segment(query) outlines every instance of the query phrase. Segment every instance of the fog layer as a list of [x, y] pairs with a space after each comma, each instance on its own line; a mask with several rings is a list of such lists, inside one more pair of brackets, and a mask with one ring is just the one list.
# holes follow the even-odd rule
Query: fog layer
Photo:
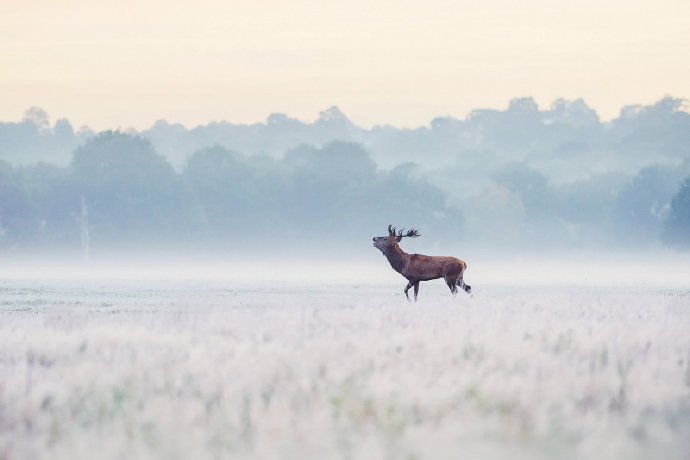
[[690, 239], [690, 120], [683, 100], [666, 98], [651, 106], [629, 106], [613, 121], [604, 123], [582, 100], [556, 100], [548, 110], [540, 110], [531, 98], [513, 99], [506, 110], [474, 110], [465, 119], [435, 118], [429, 125], [412, 130], [380, 125], [368, 130], [355, 126], [336, 107], [325, 111], [311, 124], [276, 113], [256, 126], [213, 123], [191, 129], [161, 121], [145, 132], [125, 131], [94, 133], [87, 126], [75, 131], [67, 119], [53, 123], [40, 108], [29, 109], [22, 121], [0, 124], [0, 254], [82, 254], [86, 257], [142, 251], [230, 256], [325, 258], [371, 252], [371, 237], [386, 234], [387, 224], [421, 229], [422, 239], [410, 243], [411, 251], [433, 253], [452, 251], [532, 254], [545, 251], [640, 250], [689, 247]]

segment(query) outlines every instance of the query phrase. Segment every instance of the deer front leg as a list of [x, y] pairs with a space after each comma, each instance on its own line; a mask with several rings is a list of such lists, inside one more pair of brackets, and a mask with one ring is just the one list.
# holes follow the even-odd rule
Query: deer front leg
[[405, 287], [404, 292], [408, 301], [410, 301], [409, 295], [408, 294], [408, 290], [413, 286], [411, 282], [408, 282], [407, 286]]
[[414, 297], [416, 303], [418, 295], [419, 287], [419, 282], [416, 282], [414, 285]]

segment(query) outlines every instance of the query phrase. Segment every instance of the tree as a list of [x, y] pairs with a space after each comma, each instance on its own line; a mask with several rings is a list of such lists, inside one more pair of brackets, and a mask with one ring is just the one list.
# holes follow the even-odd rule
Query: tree
[[663, 235], [665, 242], [671, 246], [686, 249], [690, 249], [690, 176], [685, 180], [671, 202], [671, 208], [669, 217], [666, 222]]
[[204, 224], [206, 235], [216, 242], [236, 241], [256, 237], [265, 236], [273, 230], [276, 225], [281, 223], [285, 212], [284, 202], [285, 194], [285, 186], [276, 161], [269, 157], [260, 155], [248, 157], [222, 147], [217, 146], [195, 152], [189, 159], [182, 174], [189, 184], [202, 208]]
[[33, 165], [22, 168], [20, 179], [33, 207], [40, 226], [40, 238], [36, 243], [45, 247], [77, 247], [79, 239], [79, 229], [70, 215], [79, 210], [79, 191], [75, 183], [74, 178], [68, 169], [45, 163], [38, 163]]
[[196, 227], [196, 207], [191, 194], [169, 163], [161, 156], [156, 154], [148, 140], [124, 133], [108, 131], [102, 133], [88, 141], [75, 151], [71, 166], [74, 180], [89, 206], [89, 219], [93, 228], [92, 237], [94, 247], [100, 242], [115, 245], [141, 243], [152, 244], [168, 242], [187, 235]]
[[36, 237], [39, 227], [34, 208], [28, 195], [22, 185], [19, 168], [15, 168], [0, 160], [0, 247], [8, 247], [32, 241]]
[[548, 179], [544, 175], [523, 163], [509, 163], [494, 174], [494, 181], [498, 184], [504, 186], [510, 191], [517, 194], [521, 198], [527, 217], [531, 219], [536, 219], [551, 216], [553, 205], [552, 201], [553, 195], [550, 190]]
[[25, 111], [24, 115], [23, 122], [32, 124], [35, 126], [39, 133], [47, 133], [50, 129], [50, 122], [48, 114], [44, 110], [39, 107], [33, 106]]
[[659, 166], [652, 166], [641, 169], [631, 182], [620, 191], [613, 214], [615, 225], [618, 229], [618, 242], [624, 244], [630, 244], [638, 247], [657, 243], [669, 211], [669, 205], [674, 194], [677, 190], [681, 179], [672, 169]]
[[304, 145], [286, 152], [283, 162], [289, 176], [289, 188], [287, 192], [288, 201], [287, 205], [292, 211], [292, 223], [302, 227], [301, 231], [316, 234], [323, 234], [333, 227], [342, 223], [345, 217], [341, 208], [343, 197], [355, 188], [364, 190], [376, 175], [376, 165], [361, 145], [344, 142], [332, 142], [319, 149], [309, 145]]

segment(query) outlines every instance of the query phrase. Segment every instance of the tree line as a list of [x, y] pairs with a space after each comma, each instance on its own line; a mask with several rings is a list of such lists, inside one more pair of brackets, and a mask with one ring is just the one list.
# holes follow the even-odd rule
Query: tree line
[[383, 230], [391, 221], [425, 225], [444, 236], [453, 235], [462, 227], [462, 213], [446, 204], [444, 194], [403, 167], [381, 171], [362, 147], [353, 143], [333, 142], [319, 148], [305, 145], [288, 151], [281, 160], [262, 155], [248, 156], [217, 146], [194, 152], [179, 172], [162, 156], [156, 153], [150, 141], [140, 136], [108, 131], [91, 138], [75, 150], [70, 165], [63, 167], [42, 163], [26, 166], [15, 166], [0, 162], [0, 244], [5, 251], [56, 248], [77, 248], [83, 244], [82, 220], [87, 217], [90, 243], [96, 251], [130, 248], [224, 249], [242, 252], [261, 246], [269, 253], [290, 253], [292, 248], [346, 250], [370, 240], [372, 231]]
[[247, 250], [281, 239], [270, 251], [362, 248], [361, 244], [389, 224], [419, 226], [439, 244], [533, 251], [557, 247], [646, 249], [661, 246], [688, 247], [687, 179], [690, 175], [690, 116], [682, 99], [665, 98], [650, 106], [626, 106], [618, 118], [605, 123], [582, 101], [555, 101], [551, 108], [541, 111], [530, 97], [512, 100], [506, 110], [475, 110], [462, 121], [448, 116], [434, 119], [429, 126], [409, 130], [384, 126], [362, 129], [350, 122], [336, 107], [323, 112], [315, 123], [304, 123], [280, 114], [271, 115], [265, 124], [238, 125], [222, 122], [190, 129], [160, 121], [149, 130], [95, 133], [85, 126], [75, 131], [66, 119], [51, 124], [45, 111], [32, 107], [20, 123], [0, 123], [0, 252], [80, 247], [86, 233], [95, 250], [130, 247]]

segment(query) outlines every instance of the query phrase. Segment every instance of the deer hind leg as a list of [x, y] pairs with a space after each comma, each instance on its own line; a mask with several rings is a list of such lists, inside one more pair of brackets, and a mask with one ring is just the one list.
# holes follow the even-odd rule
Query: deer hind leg
[[463, 289], [466, 293], [470, 294], [471, 292], [471, 286], [464, 283], [463, 277], [461, 276], [460, 276], [456, 284], [459, 288]]
[[414, 297], [416, 303], [418, 295], [419, 287], [419, 282], [416, 282], [414, 285]]
[[446, 282], [446, 283], [450, 290], [453, 295], [456, 295], [458, 291], [456, 283], [457, 283], [457, 277], [449, 275], [448, 275], [444, 278]]

